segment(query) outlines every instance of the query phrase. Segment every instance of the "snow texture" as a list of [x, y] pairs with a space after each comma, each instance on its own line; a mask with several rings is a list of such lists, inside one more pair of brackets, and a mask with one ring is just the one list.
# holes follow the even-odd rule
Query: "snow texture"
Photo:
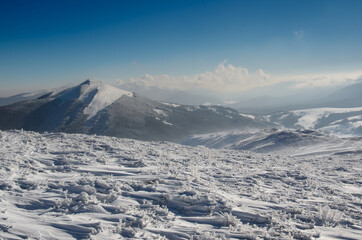
[[145, 142], [101, 136], [58, 133], [37, 133], [18, 131], [0, 131], [0, 238], [7, 239], [359, 239], [362, 234], [362, 212], [361, 151], [332, 152], [310, 156], [291, 157], [283, 154], [262, 154], [245, 151], [219, 150], [202, 147], [190, 147], [164, 142]]

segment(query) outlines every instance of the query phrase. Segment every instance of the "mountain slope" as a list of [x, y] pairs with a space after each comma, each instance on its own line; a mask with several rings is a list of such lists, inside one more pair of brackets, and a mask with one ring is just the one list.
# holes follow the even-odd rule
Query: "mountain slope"
[[[96, 122], [108, 122], [107, 126], [106, 135], [112, 135], [147, 140], [165, 140], [178, 141], [191, 134], [211, 132], [230, 129], [245, 128], [256, 128], [264, 125], [249, 117], [245, 117], [233, 109], [216, 106], [191, 106], [162, 103], [139, 96], [132, 97], [134, 98], [122, 97], [92, 120]], [[95, 128], [91, 131], [96, 132]]]
[[[102, 83], [87, 81], [79, 85], [56, 93], [47, 94], [38, 99], [14, 104], [9, 106], [0, 107], [0, 129], [23, 129], [35, 131], [59, 131], [73, 133], [84, 133], [133, 138], [145, 140], [167, 140], [178, 141], [191, 134], [202, 133], [249, 127], [260, 127], [266, 124], [245, 116], [230, 108], [215, 106], [191, 106], [162, 103], [121, 90]], [[23, 111], [25, 105], [32, 106], [24, 112]]]

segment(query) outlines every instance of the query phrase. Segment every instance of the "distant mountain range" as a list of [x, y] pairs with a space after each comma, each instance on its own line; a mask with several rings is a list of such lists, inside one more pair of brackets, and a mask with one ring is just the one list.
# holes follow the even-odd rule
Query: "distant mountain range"
[[48, 131], [95, 134], [131, 138], [145, 140], [158, 140], [179, 141], [189, 135], [194, 134], [228, 130], [232, 129], [257, 128], [268, 126], [265, 122], [259, 121], [250, 116], [241, 114], [234, 109], [218, 106], [196, 106], [180, 105], [158, 102], [111, 86], [104, 83], [87, 80], [80, 85], [60, 91], [51, 92], [32, 100], [23, 101], [0, 107], [0, 130], [15, 129], [20, 129], [43, 132]]
[[[88, 80], [76, 86], [55, 90], [21, 94], [8, 98], [0, 99], [1, 104], [9, 103], [13, 104], [0, 107], [0, 130], [15, 129], [22, 129], [42, 132], [47, 131], [94, 134], [138, 139], [143, 140], [163, 140], [179, 142], [191, 135], [233, 130], [258, 129], [275, 127], [297, 129], [305, 129], [343, 136], [362, 136], [362, 86], [360, 82], [344, 88], [317, 101], [303, 104], [292, 104], [288, 106], [280, 107], [280, 109], [286, 109], [267, 114], [252, 115], [240, 113], [232, 108], [220, 106], [202, 105], [198, 106], [186, 105], [156, 101], [103, 83]], [[252, 106], [263, 106], [271, 110], [280, 99], [272, 99], [265, 97], [254, 102], [250, 101], [242, 103]], [[284, 102], [293, 103], [293, 100], [284, 99]], [[226, 141], [231, 141], [231, 137]]]
[[4, 98], [0, 98], [0, 106], [3, 106], [11, 104], [22, 101], [32, 100], [44, 95], [50, 92], [51, 91], [41, 90], [43, 91], [38, 91], [26, 93], [23, 93], [8, 97]]
[[213, 104], [211, 105], [221, 104], [223, 101], [219, 98], [215, 96], [215, 94], [210, 93], [208, 94], [194, 93], [187, 91], [180, 90], [174, 89], [160, 88], [152, 86], [152, 87], [128, 85], [127, 84], [120, 86], [123, 89], [131, 91], [146, 97], [157, 101], [164, 102], [174, 103], [188, 105], [198, 105]]
[[342, 108], [361, 107], [362, 105], [362, 81], [359, 81], [359, 82], [346, 87], [326, 97], [321, 99], [321, 102], [316, 106], [321, 107], [331, 107]]
[[241, 112], [252, 114], [271, 114], [271, 113], [288, 111], [301, 109], [320, 108], [328, 107], [333, 108], [347, 108], [358, 107], [362, 106], [362, 81], [359, 81], [356, 83], [340, 89], [330, 94], [311, 98], [307, 96], [299, 95], [295, 96], [295, 95], [279, 97], [264, 96], [248, 99], [231, 104], [226, 105], [231, 107]]

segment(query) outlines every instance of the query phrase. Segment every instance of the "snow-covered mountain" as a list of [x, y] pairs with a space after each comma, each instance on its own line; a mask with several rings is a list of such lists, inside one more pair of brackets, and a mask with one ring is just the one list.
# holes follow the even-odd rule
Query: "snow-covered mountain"
[[73, 88], [67, 89], [61, 92], [56, 94], [52, 93], [51, 95], [45, 97], [50, 97], [61, 100], [60, 105], [64, 103], [75, 101], [80, 102], [86, 107], [83, 110], [83, 114], [87, 116], [87, 120], [95, 116], [98, 112], [107, 107], [121, 97], [124, 96], [132, 97], [133, 95], [131, 92], [125, 91], [121, 89], [99, 82], [87, 80], [81, 84]]
[[7, 239], [157, 239], [256, 239], [359, 239], [362, 234], [361, 207], [361, 155], [357, 152], [337, 153], [293, 157], [288, 154], [262, 154], [246, 151], [218, 150], [201, 147], [191, 147], [165, 142], [150, 142], [91, 135], [56, 133], [38, 133], [22, 131], [0, 131], [0, 213], [0, 239]]
[[239, 150], [249, 150], [254, 152], [265, 153], [275, 152], [282, 153], [287, 153], [290, 155], [309, 155], [334, 152], [332, 153], [351, 151], [362, 146], [362, 143], [361, 139], [342, 139], [335, 136], [311, 130], [299, 130], [285, 129], [283, 130], [274, 128], [261, 131], [243, 131], [221, 132], [206, 134], [194, 135], [189, 137], [182, 142], [182, 144], [192, 146], [205, 146], [211, 148], [219, 148]]
[[0, 129], [21, 129], [36, 131], [60, 131], [64, 132], [96, 134], [140, 139], [145, 140], [165, 140], [178, 141], [187, 136], [193, 134], [220, 131], [231, 129], [260, 127], [267, 125], [248, 116], [243, 115], [232, 109], [219, 106], [192, 106], [171, 104], [158, 102], [108, 85], [104, 83], [87, 80], [80, 85], [57, 92], [52, 92], [33, 100], [15, 103], [11, 105], [0, 107]]
[[354, 108], [315, 108], [309, 109], [297, 110], [286, 112], [275, 113], [267, 116], [267, 119], [271, 121], [279, 124], [285, 127], [292, 128], [302, 128], [307, 129], [318, 130], [323, 132], [330, 133], [342, 136], [362, 136], [362, 107], [358, 107]]

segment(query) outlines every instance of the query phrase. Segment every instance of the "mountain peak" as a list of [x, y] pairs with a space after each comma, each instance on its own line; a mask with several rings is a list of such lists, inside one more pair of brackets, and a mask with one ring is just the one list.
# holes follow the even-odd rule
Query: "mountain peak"
[[132, 93], [129, 92], [110, 85], [101, 81], [95, 81], [89, 79], [76, 86], [64, 90], [55, 94], [51, 94], [55, 98], [59, 98], [63, 101], [72, 101], [77, 100], [81, 102], [85, 105], [83, 112], [86, 115], [88, 115], [87, 119], [89, 119], [96, 115], [98, 112], [110, 105], [119, 98], [125, 95], [132, 97]]
[[87, 80], [80, 85], [82, 86], [80, 98], [83, 100], [92, 98], [89, 104], [84, 110], [84, 114], [88, 115], [88, 119], [94, 116], [101, 110], [110, 105], [119, 98], [124, 95], [132, 97], [132, 93], [112, 86], [103, 82], [91, 81], [92, 80]]
[[90, 85], [92, 81], [89, 79], [87, 79], [87, 80], [81, 83], [80, 85]]

